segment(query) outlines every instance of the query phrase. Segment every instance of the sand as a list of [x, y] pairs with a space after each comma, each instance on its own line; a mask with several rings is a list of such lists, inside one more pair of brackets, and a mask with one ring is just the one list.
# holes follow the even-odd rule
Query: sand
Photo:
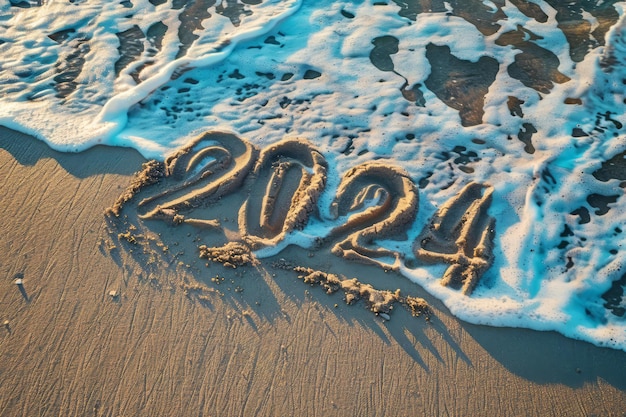
[[[59, 154], [33, 138], [3, 128], [0, 132], [1, 201], [0, 278], [0, 344], [0, 416], [336, 416], [483, 415], [532, 416], [623, 415], [626, 410], [626, 352], [599, 348], [552, 333], [471, 325], [457, 320], [438, 302], [395, 272], [335, 257], [326, 246], [315, 252], [289, 247], [278, 256], [233, 268], [199, 258], [197, 246], [224, 238], [209, 227], [154, 221], [149, 230], [132, 229], [132, 218], [116, 223], [106, 219], [105, 212], [121, 195], [145, 160], [132, 150], [98, 147], [80, 154]], [[390, 321], [372, 312], [362, 300], [347, 306], [342, 290], [329, 295], [323, 286], [306, 284], [289, 265], [299, 265], [332, 274], [405, 296], [426, 298], [431, 308], [430, 317], [413, 317], [409, 309], [398, 307], [389, 312]], [[221, 201], [220, 223], [227, 237], [238, 236], [238, 215], [226, 198]]]

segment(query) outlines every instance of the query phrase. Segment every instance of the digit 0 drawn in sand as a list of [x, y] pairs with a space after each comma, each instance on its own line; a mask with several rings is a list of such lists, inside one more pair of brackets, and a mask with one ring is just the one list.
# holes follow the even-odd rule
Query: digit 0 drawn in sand
[[[378, 161], [360, 164], [343, 175], [330, 208], [331, 218], [321, 218], [318, 208], [319, 197], [325, 190], [328, 167], [324, 156], [305, 139], [286, 139], [259, 151], [247, 141], [229, 133], [209, 132], [200, 136], [189, 145], [171, 155], [163, 163], [152, 161], [146, 163], [127, 189], [107, 212], [111, 220], [127, 222], [163, 221], [171, 225], [185, 224], [208, 233], [225, 229], [217, 217], [235, 213], [237, 235], [221, 246], [199, 244], [200, 257], [232, 267], [257, 262], [253, 251], [279, 245], [297, 231], [305, 229], [312, 217], [321, 222], [329, 222], [334, 226], [315, 229], [324, 235], [308, 236], [319, 243], [330, 242], [332, 254], [348, 260], [377, 264], [386, 269], [397, 269], [407, 254], [380, 246], [377, 242], [384, 239], [398, 240], [407, 239], [407, 231], [414, 227], [419, 204], [418, 192], [409, 174], [399, 167]], [[450, 263], [441, 281], [442, 285], [458, 289], [469, 296], [491, 263], [495, 220], [486, 213], [491, 203], [493, 187], [471, 182], [439, 209], [413, 243], [413, 256], [425, 263]], [[236, 198], [209, 217], [205, 209], [220, 205], [220, 199], [228, 197]], [[129, 241], [130, 231], [119, 234]]]
[[317, 206], [317, 201], [325, 186], [327, 167], [324, 157], [307, 142], [300, 139], [286, 139], [266, 149], [262, 152], [251, 176], [252, 185], [250, 193], [239, 214], [239, 227], [245, 241], [254, 249], [275, 245], [284, 239], [287, 234], [297, 229], [302, 229]]

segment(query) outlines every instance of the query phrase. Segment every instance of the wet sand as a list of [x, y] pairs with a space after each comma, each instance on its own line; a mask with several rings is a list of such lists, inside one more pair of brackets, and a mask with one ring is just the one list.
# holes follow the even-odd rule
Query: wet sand
[[[104, 214], [126, 188], [144, 160], [133, 150], [98, 148], [79, 154], [56, 153], [38, 140], [0, 128], [1, 205], [0, 278], [0, 350], [0, 416], [116, 416], [120, 415], [199, 416], [323, 416], [493, 415], [522, 416], [623, 415], [626, 409], [626, 352], [604, 349], [547, 332], [477, 326], [455, 320], [440, 303], [394, 272], [332, 256], [328, 246], [312, 252], [292, 247], [258, 264], [231, 268], [199, 258], [197, 247], [213, 229], [156, 222], [149, 237], [137, 231], [147, 246], [112, 228]], [[340, 291], [329, 295], [322, 286], [310, 286], [284, 265], [301, 265], [347, 278], [354, 277], [377, 288], [425, 298], [433, 309], [430, 318], [412, 316], [409, 310], [396, 306], [389, 322], [369, 311], [363, 301], [347, 306]], [[236, 209], [222, 212], [220, 223], [235, 235], [238, 221]]]

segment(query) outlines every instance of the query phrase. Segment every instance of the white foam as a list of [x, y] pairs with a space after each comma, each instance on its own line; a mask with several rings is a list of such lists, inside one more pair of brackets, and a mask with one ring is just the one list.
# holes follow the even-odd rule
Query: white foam
[[[471, 180], [492, 184], [495, 190], [490, 214], [496, 218], [496, 260], [470, 298], [438, 283], [446, 266], [401, 267], [401, 272], [440, 299], [460, 318], [475, 323], [559, 331], [569, 337], [626, 350], [626, 320], [607, 311], [601, 297], [624, 272], [623, 235], [614, 231], [626, 223], [626, 205], [618, 180], [599, 182], [592, 175], [604, 161], [625, 149], [623, 132], [612, 121], [599, 118], [602, 131], [594, 130], [598, 113], [611, 112], [610, 118], [624, 122], [624, 82], [626, 78], [626, 27], [623, 18], [607, 33], [607, 48], [595, 47], [578, 63], [570, 58], [570, 46], [556, 19], [557, 11], [541, 0], [535, 2], [548, 17], [543, 23], [527, 16], [507, 1], [498, 32], [485, 36], [472, 24], [448, 11], [420, 14], [415, 22], [400, 16], [396, 3], [316, 1], [265, 1], [258, 5], [239, 5], [253, 14], [242, 16], [238, 27], [218, 12], [216, 4], [184, 56], [177, 58], [181, 9], [173, 9], [171, 2], [155, 7], [146, 0], [134, 0], [132, 9], [109, 1], [91, 1], [75, 5], [54, 1], [27, 10], [0, 4], [1, 52], [4, 58], [0, 65], [0, 123], [35, 135], [60, 151], [78, 151], [98, 143], [136, 148], [146, 156], [160, 158], [202, 131], [213, 129], [236, 131], [261, 148], [287, 136], [306, 137], [323, 152], [330, 166], [327, 190], [320, 199], [321, 222], [315, 221], [285, 242], [308, 247], [316, 236], [326, 236], [335, 223], [328, 209], [342, 173], [357, 164], [380, 157], [403, 167], [420, 186], [420, 208], [407, 242], [380, 242], [410, 255], [411, 244], [436, 210]], [[464, 127], [458, 113], [424, 86], [433, 70], [425, 52], [428, 45], [447, 46], [455, 57], [475, 63], [482, 57], [495, 59], [500, 66], [485, 98], [483, 125]], [[535, 44], [553, 52], [559, 59], [558, 71], [571, 80], [554, 86], [548, 95], [526, 86], [507, 71], [521, 50], [495, 42], [504, 34], [520, 27], [536, 35]], [[159, 20], [168, 27], [159, 51], [145, 38], [143, 52], [116, 77], [119, 41], [116, 33], [138, 26], [144, 33]], [[73, 93], [58, 99], [54, 80], [64, 62], [80, 48], [81, 38], [89, 47]], [[398, 52], [390, 56], [395, 72], [378, 70], [370, 61], [373, 38], [393, 35], [398, 41]], [[595, 215], [588, 194], [619, 195], [607, 215]], [[403, 98], [400, 89], [406, 84], [408, 88], [418, 84], [426, 104], [424, 108]], [[530, 122], [538, 132], [532, 136], [533, 154], [527, 153], [517, 134]], [[468, 173], [458, 169], [456, 146], [475, 153]], [[511, 113], [506, 103], [511, 95], [523, 101], [523, 118]], [[609, 73], [602, 70], [598, 62], [609, 52], [618, 62]], [[56, 42], [47, 35], [71, 28], [76, 30], [67, 41]], [[583, 206], [592, 214], [589, 222], [582, 224], [573, 212]], [[573, 137], [574, 127], [593, 134], [587, 137]], [[591, 11], [582, 14], [593, 26], [599, 23]], [[583, 104], [563, 104], [566, 98], [581, 98]], [[274, 254], [282, 248], [266, 248], [262, 255]], [[141, 68], [139, 85], [132, 74]], [[562, 236], [566, 224], [573, 236]], [[622, 16], [623, 2], [615, 6]]]

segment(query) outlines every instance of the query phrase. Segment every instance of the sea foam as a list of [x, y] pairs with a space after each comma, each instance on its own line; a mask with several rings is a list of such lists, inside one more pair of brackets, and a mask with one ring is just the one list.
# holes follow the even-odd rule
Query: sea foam
[[[25, 1], [0, 4], [0, 68], [0, 123], [37, 136], [59, 151], [79, 151], [97, 144], [133, 147], [147, 157], [161, 159], [204, 130], [232, 131], [262, 148], [288, 137], [306, 137], [328, 161], [328, 183], [319, 200], [321, 221], [315, 221], [286, 240], [303, 246], [338, 223], [329, 210], [342, 175], [358, 164], [374, 161], [398, 165], [409, 174], [419, 191], [419, 210], [405, 242], [380, 241], [407, 255], [400, 271], [443, 301], [454, 314], [468, 322], [549, 330], [600, 345], [626, 350], [625, 254], [623, 228], [626, 223], [623, 122], [626, 69], [626, 24], [623, 17], [623, 2], [607, 1], [595, 7], [544, 0], [432, 2], [432, 10], [424, 10], [417, 4], [396, 1], [218, 1], [120, 1]], [[493, 263], [470, 297], [440, 284], [443, 266], [425, 265], [412, 257], [412, 244], [432, 216], [471, 180], [494, 187], [490, 215], [496, 219]]]

